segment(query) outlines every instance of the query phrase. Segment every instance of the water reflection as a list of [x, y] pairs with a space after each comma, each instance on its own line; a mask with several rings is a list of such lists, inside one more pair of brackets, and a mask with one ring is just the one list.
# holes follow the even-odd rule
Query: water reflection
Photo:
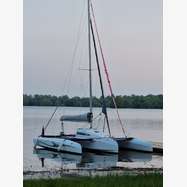
[[118, 161], [119, 162], [148, 162], [152, 160], [152, 154], [150, 153], [146, 153], [131, 151], [120, 151], [119, 154], [99, 154], [88, 152], [83, 153], [83, 155], [79, 155], [64, 153], [55, 152], [50, 150], [42, 149], [35, 149], [33, 152], [39, 159], [41, 162], [43, 168], [45, 164], [45, 163], [51, 160], [58, 162], [61, 166], [66, 165], [75, 164], [77, 169], [105, 169], [117, 166]]
[[127, 151], [120, 151], [119, 153], [119, 157], [118, 161], [123, 162], [147, 162], [152, 160], [152, 155], [151, 153], [147, 153], [134, 151], [129, 151], [129, 150]]
[[98, 154], [87, 152], [85, 152], [82, 157], [82, 161], [81, 162], [78, 166], [80, 168], [90, 169], [107, 168], [111, 167], [116, 166], [116, 165], [118, 161], [118, 155], [116, 154]]
[[39, 159], [40, 159], [42, 163], [42, 167], [44, 167], [44, 161], [48, 159], [53, 160], [57, 162], [60, 162], [63, 166], [63, 164], [65, 165], [74, 163], [75, 164], [80, 163], [81, 161], [82, 156], [80, 155], [66, 153], [62, 153], [49, 150], [43, 149], [34, 149], [33, 152], [33, 154], [36, 154]]

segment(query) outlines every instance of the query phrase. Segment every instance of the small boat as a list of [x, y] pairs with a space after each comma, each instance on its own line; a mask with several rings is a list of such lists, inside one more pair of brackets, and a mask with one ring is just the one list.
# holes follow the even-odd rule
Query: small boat
[[40, 136], [38, 137], [33, 139], [34, 144], [34, 148], [40, 147], [43, 148], [60, 152], [72, 153], [77, 154], [82, 154], [82, 148], [80, 144], [76, 142], [74, 142], [70, 140], [64, 139], [60, 137], [46, 136]]
[[[146, 152], [152, 152], [153, 150], [151, 143], [135, 138], [127, 137], [122, 123], [120, 118], [117, 106], [113, 92], [109, 75], [105, 61], [100, 40], [96, 23], [92, 4], [90, 0], [86, 0], [88, 1], [88, 62], [89, 68], [84, 70], [88, 70], [89, 84], [89, 110], [86, 114], [76, 115], [63, 115], [60, 119], [62, 126], [64, 130], [64, 121], [77, 122], [88, 122], [90, 127], [88, 128], [82, 128], [77, 130], [76, 134], [70, 135], [65, 134], [63, 129], [59, 136], [41, 136], [34, 140], [34, 144], [41, 147], [48, 148], [59, 151], [63, 151], [77, 153], [82, 153], [81, 147], [90, 151], [99, 151], [111, 153], [118, 153], [118, 149], [127, 149]], [[101, 100], [102, 110], [100, 114], [104, 114], [103, 132], [98, 131], [93, 128], [93, 106], [92, 83], [92, 61], [91, 54], [92, 56], [91, 41], [91, 35], [92, 37], [93, 49], [94, 49], [97, 68], [101, 92]], [[115, 107], [119, 121], [125, 136], [122, 138], [113, 138], [111, 133], [106, 104], [101, 73], [99, 58], [97, 48], [97, 44], [99, 47], [100, 53], [102, 60], [106, 77], [112, 101]], [[46, 129], [49, 123], [57, 110], [58, 106], [56, 106], [55, 110], [48, 122], [45, 129]], [[107, 126], [109, 136], [104, 135], [105, 123]], [[96, 38], [94, 37], [96, 32]], [[97, 43], [95, 42], [97, 38]]]

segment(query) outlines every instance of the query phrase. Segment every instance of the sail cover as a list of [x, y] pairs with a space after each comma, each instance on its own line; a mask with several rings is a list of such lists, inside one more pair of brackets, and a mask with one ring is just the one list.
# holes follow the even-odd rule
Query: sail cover
[[84, 114], [78, 115], [67, 115], [61, 116], [60, 121], [64, 121], [79, 122], [91, 122], [93, 117], [93, 114], [89, 112]]

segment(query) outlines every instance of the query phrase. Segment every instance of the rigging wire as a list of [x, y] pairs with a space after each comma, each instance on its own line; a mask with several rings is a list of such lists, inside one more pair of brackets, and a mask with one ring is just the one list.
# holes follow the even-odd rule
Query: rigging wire
[[104, 119], [103, 129], [103, 133], [104, 133], [106, 121], [105, 117]]
[[[66, 93], [70, 92], [69, 91], [69, 88], [71, 83], [71, 79], [73, 70], [73, 65], [75, 61], [75, 58], [78, 46], [79, 40], [80, 42], [81, 28], [82, 22], [85, 10], [85, 3], [83, 9], [83, 10], [81, 14], [81, 18], [79, 24], [77, 36], [77, 38], [73, 52], [73, 56], [71, 61], [70, 72], [70, 76], [69, 80], [67, 79], [65, 79], [64, 84], [64, 89], [63, 89], [64, 91], [67, 83], [67, 88]], [[50, 123], [56, 112], [59, 107], [57, 103], [56, 102], [56, 106], [54, 110], [46, 124], [45, 127], [42, 128], [45, 130], [46, 130]], [[65, 77], [69, 77], [68, 75], [68, 71], [67, 73], [67, 76]]]
[[58, 106], [56, 106], [54, 111], [51, 116], [46, 125], [44, 128], [44, 130], [46, 130], [52, 119], [56, 112], [58, 108]]
[[98, 41], [101, 54], [104, 68], [108, 84], [110, 92], [112, 99], [113, 102], [115, 107], [118, 118], [119, 121], [123, 132], [126, 137], [127, 137], [125, 131], [125, 130], [122, 123], [119, 113], [115, 99], [115, 96], [114, 96], [112, 88], [111, 83], [108, 72], [104, 56], [101, 44], [101, 42], [98, 31], [95, 17], [93, 7], [92, 2], [90, 3], [91, 5], [91, 10], [92, 14], [95, 27], [97, 37]]
[[97, 129], [99, 129], [100, 123], [101, 125], [102, 116], [99, 116], [98, 120], [95, 122], [98, 122], [94, 124], [96, 124], [94, 128]]
[[[78, 64], [79, 70], [80, 71], [85, 69], [81, 68], [81, 67], [85, 65], [81, 62], [85, 61], [85, 55], [86, 57], [85, 50], [85, 46], [84, 48], [85, 42], [85, 37], [83, 37], [82, 40], [81, 44], [82, 43], [80, 56]], [[84, 74], [79, 73], [79, 77], [80, 81], [79, 80], [80, 84], [80, 89], [82, 93], [82, 97], [85, 97], [87, 95], [86, 92], [86, 91], [89, 89], [85, 88], [84, 82], [85, 82]], [[83, 22], [83, 28], [86, 28], [84, 27], [86, 24], [86, 18]], [[86, 31], [87, 30], [83, 30], [82, 35], [85, 35]], [[81, 103], [80, 106], [81, 108]]]
[[93, 122], [95, 120], [102, 115], [102, 112], [100, 112], [97, 116], [93, 118]]
[[[93, 118], [93, 124], [96, 124], [95, 122], [97, 122], [97, 124], [98, 125], [93, 128], [98, 129], [100, 121], [102, 117], [102, 112], [100, 112], [97, 116]], [[98, 119], [97, 121], [95, 120]]]
[[81, 27], [83, 23], [83, 19], [85, 10], [85, 5], [83, 9], [83, 10], [79, 24], [77, 36], [77, 38], [73, 52], [73, 56], [71, 61], [70, 72], [69, 76], [66, 76], [69, 77], [69, 79], [67, 78], [67, 82], [66, 80], [67, 86], [67, 91], [66, 91], [68, 94], [70, 86], [71, 82], [72, 75], [73, 71], [73, 66], [75, 62], [75, 59], [77, 51], [81, 36]]

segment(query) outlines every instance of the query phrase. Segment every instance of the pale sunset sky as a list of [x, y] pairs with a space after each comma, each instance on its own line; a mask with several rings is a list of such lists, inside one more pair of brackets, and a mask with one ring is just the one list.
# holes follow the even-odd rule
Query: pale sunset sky
[[[71, 96], [88, 96], [88, 71], [79, 70], [88, 68], [87, 19], [87, 0], [24, 0], [24, 68], [23, 77], [24, 88], [23, 92], [26, 94], [42, 94], [63, 95], [67, 94]], [[162, 0], [92, 0], [99, 32], [114, 92], [116, 95], [147, 94], [162, 94], [162, 82], [163, 78], [162, 59]], [[100, 97], [100, 90], [96, 68], [95, 56], [92, 56], [93, 74], [93, 94]], [[107, 84], [101, 61], [100, 55], [99, 55], [105, 91], [105, 95], [109, 95]], [[78, 39], [77, 49], [73, 59], [73, 52]]]

